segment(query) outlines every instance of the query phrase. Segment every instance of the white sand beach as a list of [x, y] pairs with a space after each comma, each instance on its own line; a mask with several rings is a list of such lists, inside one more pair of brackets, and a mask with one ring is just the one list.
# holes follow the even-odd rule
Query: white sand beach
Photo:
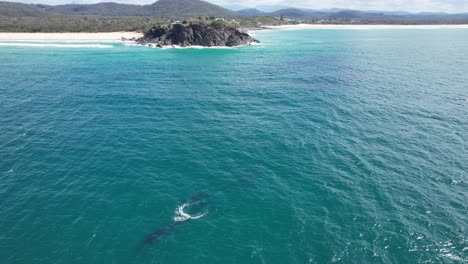
[[39, 42], [43, 41], [50, 42], [60, 42], [64, 41], [69, 42], [110, 42], [119, 41], [123, 38], [129, 39], [135, 37], [137, 38], [142, 36], [142, 33], [134, 32], [117, 32], [95, 33], [4, 33], [0, 32], [0, 41], [30, 41]]
[[292, 25], [270, 26], [265, 26], [265, 28], [270, 29], [286, 29], [290, 30], [295, 29], [443, 29], [447, 28], [464, 29], [468, 29], [468, 24], [460, 25], [341, 25], [319, 24], [299, 24], [297, 25]]
[[[141, 37], [143, 33], [135, 32], [116, 32], [94, 33], [20, 33], [0, 32], [0, 41], [15, 41], [48, 42], [110, 42], [121, 41], [122, 37], [128, 39]], [[468, 29], [468, 24], [462, 25], [340, 25], [318, 24], [300, 24], [296, 25], [268, 26], [264, 26], [265, 29], [278, 30], [312, 29], [443, 29], [447, 28], [462, 29]]]

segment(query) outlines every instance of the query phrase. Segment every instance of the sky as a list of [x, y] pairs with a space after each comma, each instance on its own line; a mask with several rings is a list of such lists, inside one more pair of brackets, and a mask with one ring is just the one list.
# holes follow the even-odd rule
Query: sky
[[[419, 12], [440, 12], [457, 13], [468, 12], [468, 0], [204, 0], [212, 3], [224, 6], [236, 6], [255, 7], [258, 5], [280, 5], [307, 8], [315, 9], [344, 8], [362, 10], [402, 11]], [[4, 1], [30, 3], [53, 4], [62, 4], [77, 3], [82, 4], [102, 2], [114, 2], [134, 4], [149, 4], [157, 0], [6, 0]]]

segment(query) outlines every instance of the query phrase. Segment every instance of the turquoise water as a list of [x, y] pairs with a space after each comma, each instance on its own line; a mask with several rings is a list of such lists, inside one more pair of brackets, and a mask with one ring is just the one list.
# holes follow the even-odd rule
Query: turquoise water
[[[230, 49], [187, 49], [163, 50], [125, 46], [119, 43], [40, 45], [0, 45], [0, 263], [404, 263], [466, 263], [468, 259], [467, 183], [468, 177], [468, 31], [461, 29], [407, 30], [312, 30], [255, 32], [264, 45]], [[202, 218], [173, 224], [177, 207], [190, 203], [183, 211]], [[154, 231], [161, 236], [150, 237]]]

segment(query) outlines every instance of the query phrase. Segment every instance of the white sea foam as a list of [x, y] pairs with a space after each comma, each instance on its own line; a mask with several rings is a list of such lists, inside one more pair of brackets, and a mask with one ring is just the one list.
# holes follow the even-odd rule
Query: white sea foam
[[175, 212], [174, 221], [177, 222], [186, 222], [184, 221], [199, 219], [207, 215], [207, 211], [206, 211], [203, 213], [193, 216], [189, 214], [184, 211], [185, 208], [189, 207], [194, 204], [199, 204], [197, 203], [185, 203], [180, 206], [176, 208]]
[[216, 46], [210, 47], [194, 45], [192, 46], [182, 47], [178, 45], [167, 45], [160, 47], [158, 47], [156, 43], [151, 43], [143, 45], [137, 44], [133, 43], [135, 44], [124, 44], [127, 46], [142, 46], [151, 48], [164, 49], [226, 49], [230, 50], [233, 49], [237, 49], [246, 46], [255, 46], [264, 45], [260, 43], [252, 43], [233, 47], [221, 46]]
[[218, 46], [211, 47], [199, 46], [194, 45], [194, 46], [183, 47], [179, 46], [174, 46], [174, 48], [179, 49], [234, 49], [239, 47], [241, 46], [235, 47]]
[[113, 48], [113, 46], [111, 45], [99, 44], [66, 44], [46, 43], [20, 43], [10, 42], [12, 43], [4, 42], [0, 42], [0, 46], [24, 47], [29, 47], [46, 48], [50, 47], [51, 48], [97, 48], [102, 49], [109, 48]]
[[246, 45], [249, 46], [264, 46], [264, 44], [260, 42], [261, 43], [256, 42], [252, 42], [252, 43]]
[[[162, 49], [233, 49], [238, 47], [213, 47], [195, 46], [196, 45], [192, 46], [183, 47], [176, 45], [172, 46], [163, 46]], [[151, 46], [149, 47], [155, 48], [159, 48], [156, 45], [155, 46]]]
[[125, 41], [124, 44], [124, 46], [130, 47], [137, 46], [143, 46], [134, 42], [129, 42]]
[[459, 256], [455, 255], [451, 253], [448, 253], [441, 255], [450, 259], [461, 263], [464, 262], [464, 259]]

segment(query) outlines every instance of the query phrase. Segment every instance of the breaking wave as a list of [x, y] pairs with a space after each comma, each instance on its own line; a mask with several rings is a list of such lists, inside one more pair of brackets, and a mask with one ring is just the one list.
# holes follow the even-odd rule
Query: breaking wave
[[161, 48], [156, 45], [158, 44], [151, 43], [143, 45], [134, 43], [126, 43], [125, 46], [139, 46], [151, 48], [167, 50], [172, 49], [228, 49], [226, 50], [238, 49], [247, 46], [255, 46], [264, 45], [260, 43], [253, 43], [242, 45], [232, 47], [224, 46], [214, 46], [210, 47], [195, 45], [184, 47], [182, 47], [178, 45], [170, 45], [162, 46]]
[[22, 47], [30, 47], [45, 48], [49, 47], [54, 48], [97, 48], [102, 49], [109, 48], [113, 48], [113, 46], [111, 45], [97, 44], [65, 44], [45, 43], [0, 43], [0, 46]]

